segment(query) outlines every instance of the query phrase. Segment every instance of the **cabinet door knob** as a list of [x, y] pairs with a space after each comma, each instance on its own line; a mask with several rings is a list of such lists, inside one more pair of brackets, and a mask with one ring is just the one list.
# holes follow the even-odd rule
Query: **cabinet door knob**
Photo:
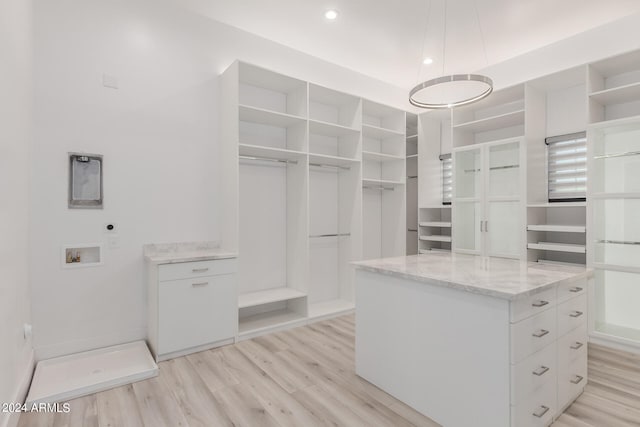
[[541, 418], [548, 412], [550, 408], [546, 406], [542, 405], [541, 405], [539, 409], [537, 411], [533, 412], [533, 415], [536, 417]]
[[569, 314], [570, 317], [577, 318], [583, 315], [583, 312], [581, 311], [574, 311]]
[[549, 331], [548, 330], [540, 329], [540, 330], [533, 333], [532, 336], [539, 338], [543, 337], [549, 333]]
[[196, 273], [200, 273], [205, 272], [209, 270], [209, 268], [196, 268], [192, 269], [192, 272]]
[[584, 289], [581, 287], [573, 287], [569, 289], [570, 292], [575, 293], [581, 292]]
[[580, 342], [575, 342], [574, 344], [570, 346], [571, 349], [576, 350], [581, 348], [584, 344]]
[[545, 366], [540, 366], [540, 367], [532, 372], [534, 374], [532, 375], [541, 376], [545, 374], [545, 373], [549, 371], [550, 368]]
[[573, 384], [579, 384], [584, 378], [584, 377], [579, 375], [575, 375], [574, 379], [573, 379], [569, 381]]
[[534, 307], [542, 307], [549, 304], [549, 301], [539, 300], [532, 303], [533, 308]]

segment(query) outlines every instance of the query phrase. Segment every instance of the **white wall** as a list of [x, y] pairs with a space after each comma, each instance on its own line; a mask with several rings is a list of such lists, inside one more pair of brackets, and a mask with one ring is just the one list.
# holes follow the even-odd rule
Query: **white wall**
[[[216, 76], [237, 58], [317, 83], [396, 106], [405, 106], [405, 91], [181, 9], [164, 0], [62, 0], [54, 2], [42, 0], [35, 4], [35, 58], [36, 116], [31, 199], [31, 254], [34, 336], [37, 358], [44, 358], [146, 337], [146, 303], [142, 251], [144, 243], [218, 239], [219, 231], [217, 217], [217, 86]], [[104, 154], [104, 210], [67, 210], [67, 157], [69, 150]], [[62, 269], [60, 251], [63, 244], [105, 242], [104, 265], [96, 268]], [[120, 248], [109, 248], [102, 226], [109, 221], [118, 223]], [[101, 87], [103, 72], [118, 77], [119, 90]]]
[[[23, 323], [30, 323], [30, 308], [27, 266], [28, 206], [29, 167], [28, 158], [31, 139], [32, 91], [31, 2], [26, 0], [9, 0], [0, 2], [0, 56], [2, 64], [0, 68], [0, 402], [16, 402], [24, 397], [32, 369], [32, 348], [30, 340], [24, 340]], [[0, 412], [0, 426], [11, 425], [18, 417]]]

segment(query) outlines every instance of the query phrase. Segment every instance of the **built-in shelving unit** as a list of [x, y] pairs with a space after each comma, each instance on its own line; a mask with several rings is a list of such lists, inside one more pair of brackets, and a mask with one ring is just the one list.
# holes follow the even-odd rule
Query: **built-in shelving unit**
[[579, 264], [586, 264], [586, 210], [584, 202], [559, 202], [549, 203], [529, 204], [527, 208], [527, 258], [531, 261], [549, 261]]
[[441, 206], [424, 207], [419, 209], [419, 220], [418, 224], [419, 234], [419, 250], [421, 254], [431, 250], [443, 250], [450, 251], [451, 247], [451, 232], [452, 228], [451, 217], [451, 205], [443, 205]]
[[406, 223], [407, 227], [406, 238], [406, 255], [413, 255], [418, 253], [419, 245], [418, 240], [418, 201], [419, 197], [418, 162], [418, 116], [407, 112], [406, 116], [405, 159], [406, 181]]
[[369, 256], [400, 255], [404, 253], [406, 236], [405, 199], [406, 172], [405, 163], [405, 112], [312, 83], [293, 78], [253, 65], [237, 61], [221, 75], [220, 139], [221, 143], [222, 220], [221, 245], [239, 253], [238, 286], [238, 338], [245, 339], [264, 333], [347, 312], [354, 310], [353, 273], [349, 263], [363, 258], [363, 248], [374, 251]]

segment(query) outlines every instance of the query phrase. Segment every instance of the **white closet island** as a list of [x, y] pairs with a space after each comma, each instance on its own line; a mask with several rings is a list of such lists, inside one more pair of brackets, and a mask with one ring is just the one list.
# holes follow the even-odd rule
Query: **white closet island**
[[547, 426], [582, 393], [587, 381], [587, 355], [586, 290], [591, 271], [583, 267], [544, 264], [463, 254], [438, 252], [429, 254], [356, 262], [356, 373], [360, 376], [446, 427], [466, 427]]

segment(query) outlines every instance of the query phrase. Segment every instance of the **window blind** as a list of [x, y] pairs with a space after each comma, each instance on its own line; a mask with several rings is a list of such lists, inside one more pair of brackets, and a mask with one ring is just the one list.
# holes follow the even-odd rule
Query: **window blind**
[[548, 159], [548, 194], [549, 202], [574, 201], [582, 201], [586, 200], [586, 165], [587, 159], [586, 132], [576, 133], [546, 138], [545, 142], [548, 147], [547, 153]]
[[440, 155], [441, 164], [442, 186], [442, 203], [445, 205], [450, 205], [452, 198], [452, 184], [453, 178], [452, 161], [452, 157], [450, 153], [448, 154]]

